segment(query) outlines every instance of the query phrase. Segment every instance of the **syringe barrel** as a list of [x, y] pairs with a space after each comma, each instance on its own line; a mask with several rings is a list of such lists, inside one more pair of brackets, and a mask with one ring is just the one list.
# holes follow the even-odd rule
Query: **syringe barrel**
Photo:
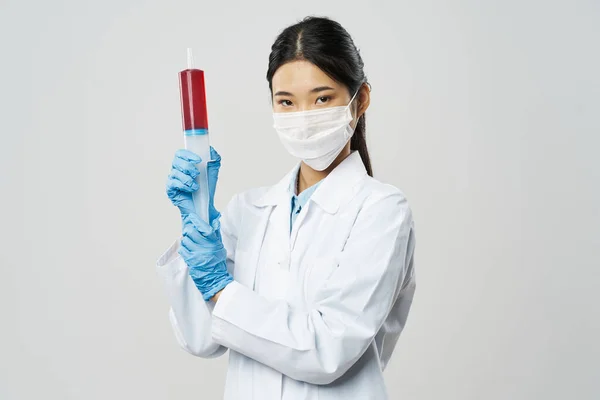
[[203, 220], [210, 223], [208, 216], [209, 193], [207, 177], [206, 164], [210, 159], [210, 147], [208, 129], [204, 74], [203, 70], [193, 69], [187, 69], [179, 72], [182, 118], [182, 122], [184, 133], [185, 148], [193, 152], [202, 158], [202, 162], [196, 165], [200, 173], [196, 179], [199, 189], [192, 195], [198, 216]]

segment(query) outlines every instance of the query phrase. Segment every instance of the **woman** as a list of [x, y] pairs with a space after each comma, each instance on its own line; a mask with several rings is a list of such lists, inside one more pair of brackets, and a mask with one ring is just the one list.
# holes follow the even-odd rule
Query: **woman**
[[[273, 187], [250, 190], [233, 197], [222, 216], [210, 202], [210, 225], [200, 220], [193, 211], [192, 192], [196, 190], [198, 156], [185, 150], [177, 151], [166, 188], [170, 199], [181, 211], [184, 233], [158, 261], [158, 270], [163, 275], [171, 305], [170, 320], [180, 345], [193, 355], [212, 359], [230, 349], [225, 399], [387, 399], [382, 372], [389, 360], [408, 314], [415, 289], [413, 262], [414, 241], [412, 213], [402, 192], [373, 178], [365, 140], [365, 110], [369, 107], [370, 89], [363, 71], [363, 62], [349, 34], [336, 21], [310, 17], [284, 30], [272, 45], [267, 76], [272, 95], [275, 128], [285, 148], [301, 162]], [[209, 190], [213, 199], [221, 159], [213, 148], [208, 168]]]

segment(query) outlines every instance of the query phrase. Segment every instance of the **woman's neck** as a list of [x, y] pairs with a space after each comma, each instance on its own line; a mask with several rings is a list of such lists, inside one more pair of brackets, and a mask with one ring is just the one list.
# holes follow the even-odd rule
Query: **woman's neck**
[[340, 164], [345, 158], [351, 154], [349, 143], [346, 148], [343, 150], [329, 167], [322, 171], [318, 171], [313, 169], [303, 162], [301, 162], [299, 172], [297, 179], [297, 195], [306, 189], [312, 186], [322, 180], [330, 174], [336, 166]]
[[317, 183], [326, 177], [328, 174], [327, 170], [321, 171], [317, 171], [311, 168], [303, 162], [302, 162], [300, 166], [299, 175], [298, 173], [296, 191], [297, 189], [297, 195], [301, 193], [301, 192]]

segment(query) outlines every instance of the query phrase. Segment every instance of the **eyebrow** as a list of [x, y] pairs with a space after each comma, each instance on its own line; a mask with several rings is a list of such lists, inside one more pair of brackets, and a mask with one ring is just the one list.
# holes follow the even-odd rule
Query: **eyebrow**
[[[320, 86], [315, 88], [310, 91], [312, 93], [316, 93], [328, 90], [335, 90], [331, 87], [327, 86]], [[293, 94], [289, 92], [285, 91], [277, 91], [274, 96], [293, 96]]]
[[319, 86], [321, 87], [317, 87], [311, 90], [311, 93], [317, 93], [323, 91], [330, 90], [334, 90], [333, 88], [326, 86]]

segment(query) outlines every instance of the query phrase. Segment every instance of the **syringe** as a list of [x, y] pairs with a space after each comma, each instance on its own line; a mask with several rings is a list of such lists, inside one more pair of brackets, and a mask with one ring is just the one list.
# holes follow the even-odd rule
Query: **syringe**
[[193, 195], [194, 204], [199, 217], [203, 220], [210, 223], [208, 215], [209, 195], [206, 166], [207, 161], [210, 160], [210, 148], [208, 128], [204, 74], [204, 71], [197, 69], [193, 69], [193, 62], [191, 49], [187, 48], [188, 68], [179, 73], [182, 116], [185, 148], [195, 153], [201, 157], [202, 162], [196, 165], [200, 173], [196, 179], [199, 188]]

